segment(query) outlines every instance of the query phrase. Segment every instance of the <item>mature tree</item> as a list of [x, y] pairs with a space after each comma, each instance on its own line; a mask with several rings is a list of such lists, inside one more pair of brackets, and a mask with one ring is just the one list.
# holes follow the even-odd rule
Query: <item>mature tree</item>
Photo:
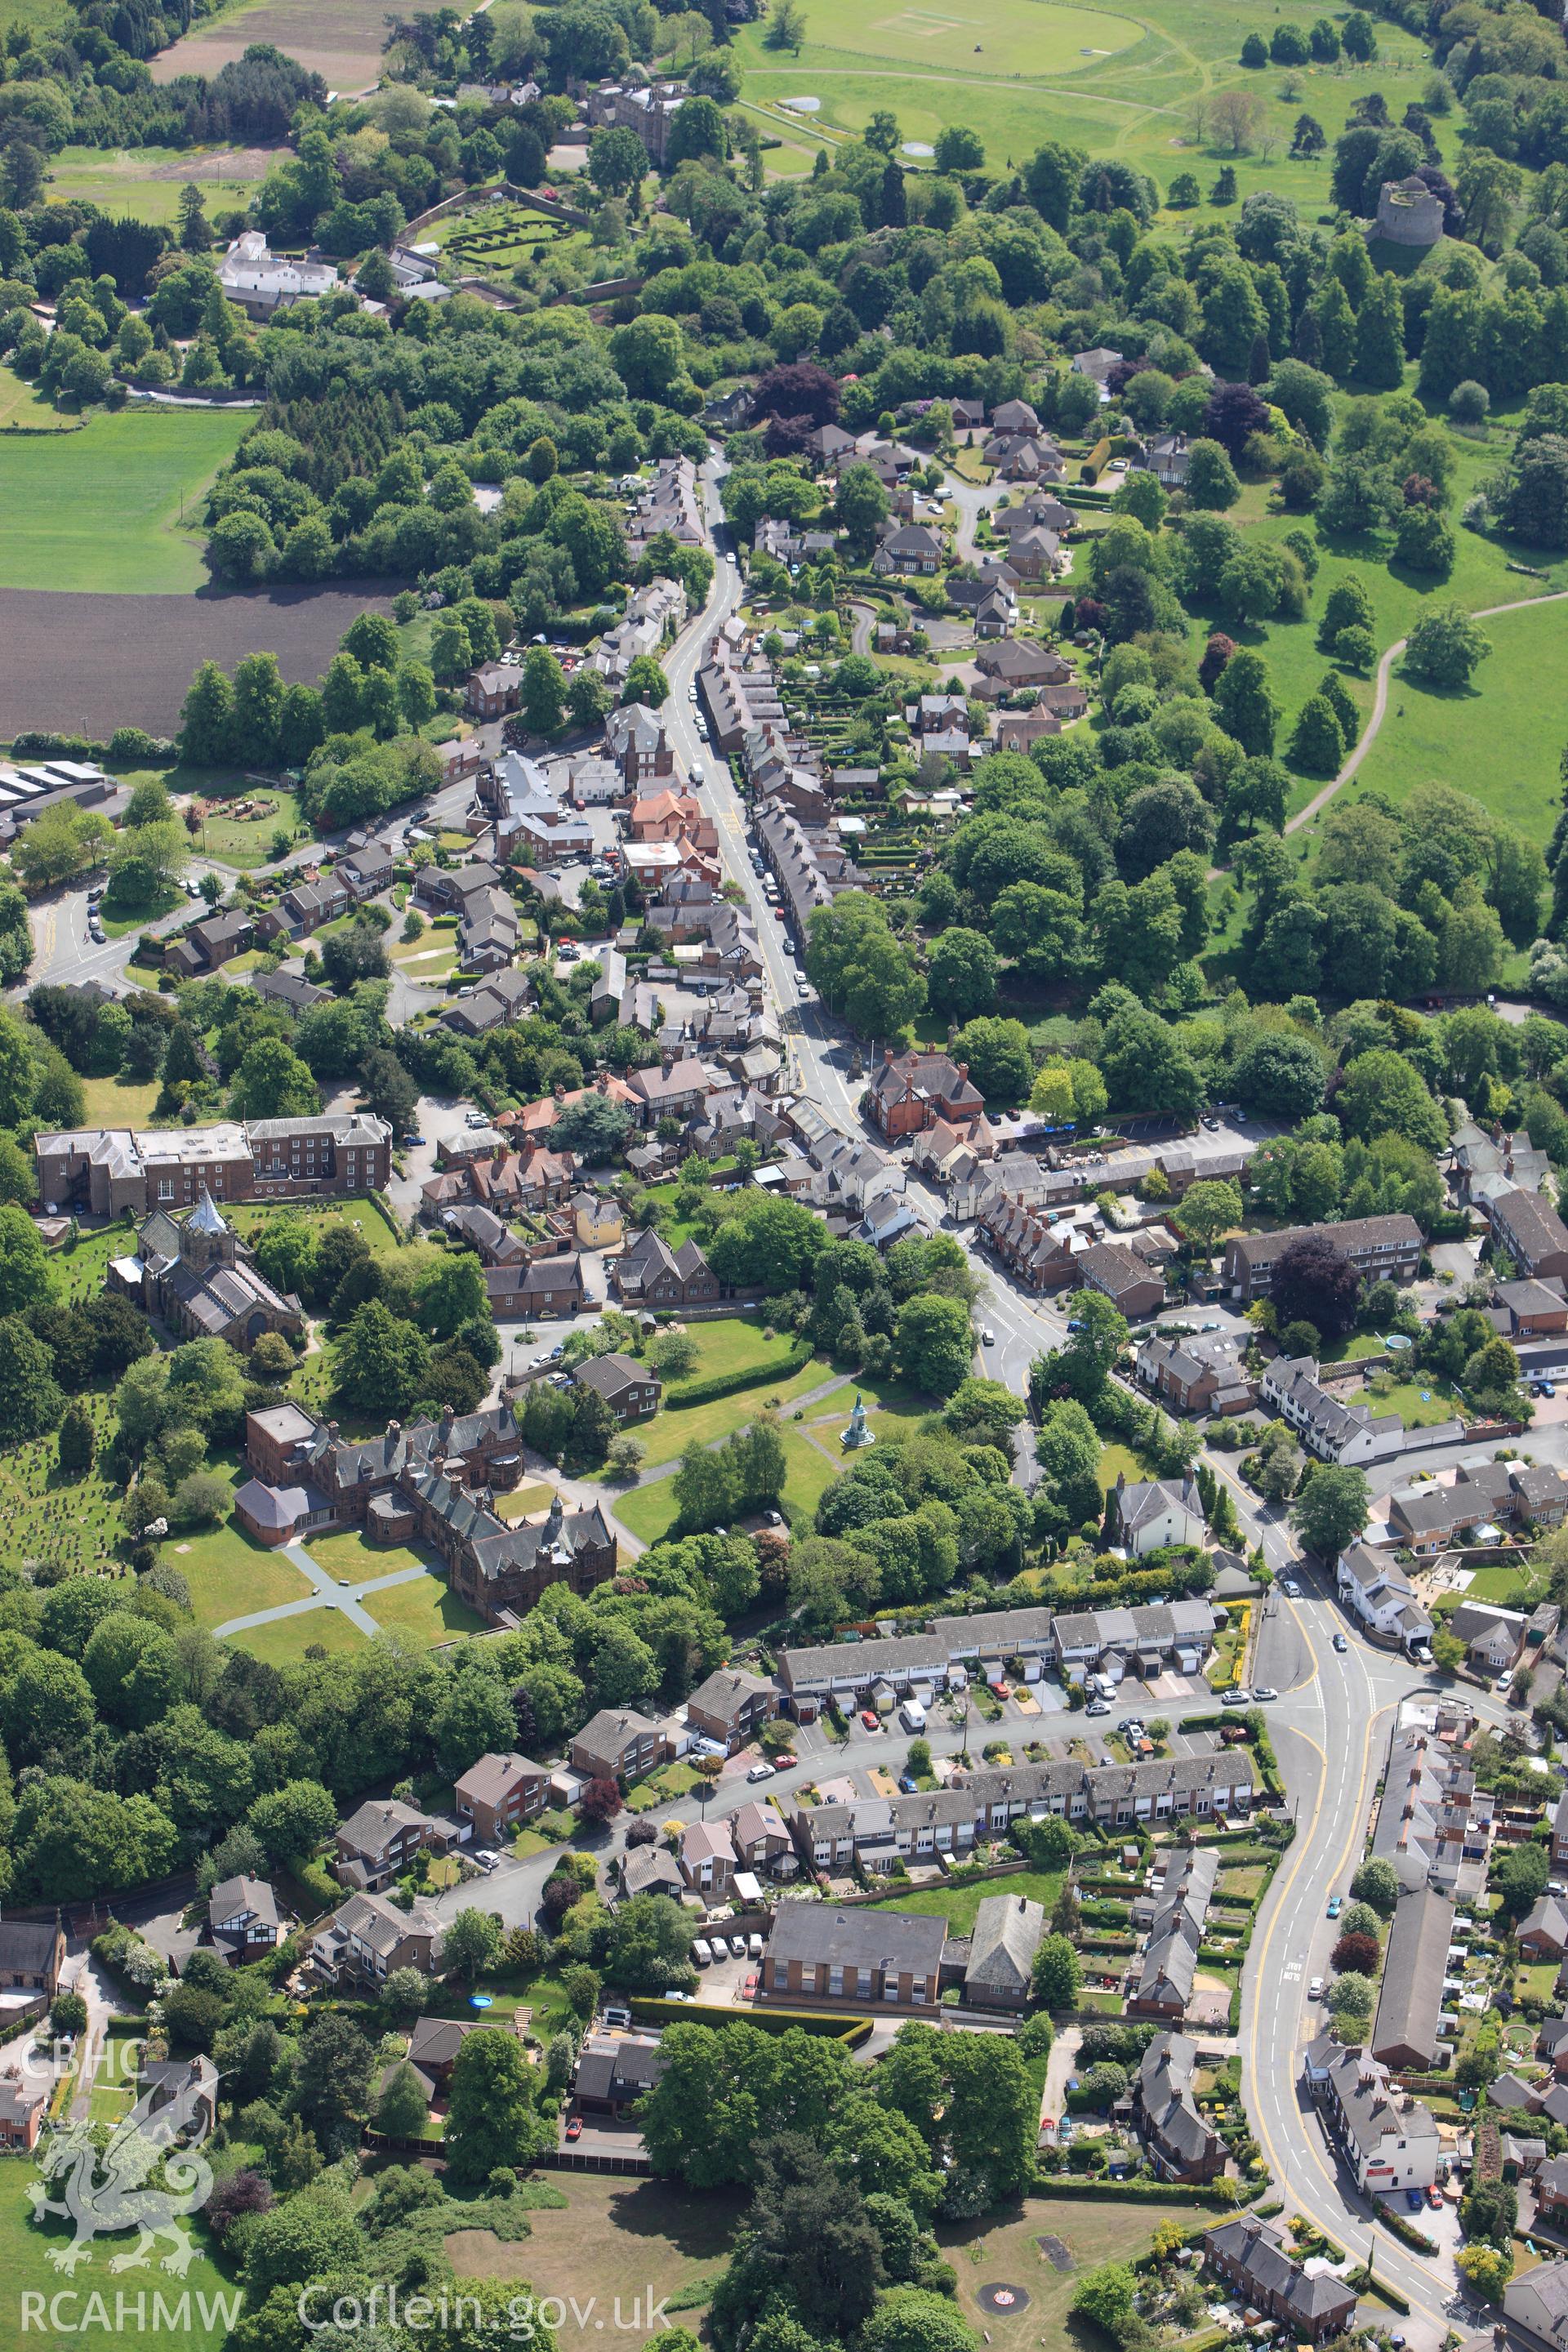
[[894, 1337], [895, 1357], [902, 1375], [915, 1387], [941, 1399], [952, 1395], [971, 1370], [973, 1350], [973, 1336], [967, 1306], [956, 1299], [928, 1294], [908, 1299], [899, 1310]]
[[1042, 2007], [1052, 2011], [1070, 2011], [1075, 2008], [1082, 1981], [1082, 1970], [1077, 1951], [1065, 1935], [1050, 1935], [1043, 1939], [1037, 1952], [1031, 1984], [1032, 1998]]
[[1323, 1100], [1324, 1079], [1321, 1055], [1308, 1037], [1267, 1030], [1258, 1034], [1238, 1057], [1231, 1072], [1230, 1087], [1243, 1104], [1264, 1114], [1294, 1124], [1316, 1111]]
[[1492, 651], [1491, 644], [1461, 604], [1453, 603], [1425, 611], [1410, 630], [1403, 664], [1408, 674], [1434, 686], [1453, 689], [1468, 689], [1477, 666]]
[[493, 1914], [470, 1906], [459, 1910], [446, 1926], [444, 1948], [445, 1964], [464, 1975], [471, 1985], [498, 1963], [502, 1941], [502, 1930]]
[[1267, 666], [1258, 655], [1245, 646], [1237, 651], [1219, 676], [1214, 690], [1214, 708], [1220, 725], [1251, 754], [1263, 755], [1272, 751], [1279, 712], [1271, 693]]
[[1205, 1256], [1211, 1255], [1223, 1236], [1241, 1225], [1243, 1205], [1238, 1185], [1228, 1180], [1204, 1180], [1192, 1184], [1183, 1195], [1175, 1215], [1179, 1225]]
[[1325, 1560], [1334, 1560], [1362, 1531], [1367, 1521], [1370, 1493], [1364, 1474], [1351, 1465], [1320, 1464], [1291, 1506], [1291, 1522], [1305, 1547]]
[[1382, 1856], [1373, 1856], [1360, 1864], [1351, 1882], [1351, 1891], [1358, 1903], [1364, 1904], [1384, 1918], [1392, 1918], [1400, 1894], [1400, 1882], [1393, 1864]]
[[989, 939], [980, 931], [956, 926], [944, 930], [932, 945], [927, 969], [928, 997], [933, 1012], [962, 1024], [990, 1011], [995, 997], [997, 959]]
[[1277, 1262], [1271, 1294], [1280, 1324], [1307, 1319], [1326, 1336], [1336, 1337], [1349, 1329], [1355, 1319], [1361, 1282], [1352, 1263], [1326, 1234], [1310, 1234], [1291, 1243]]
[[429, 1359], [428, 1346], [416, 1326], [395, 1318], [380, 1299], [369, 1299], [355, 1309], [339, 1339], [333, 1355], [333, 1394], [351, 1411], [369, 1416], [390, 1412], [402, 1415], [422, 1392]]
[[465, 2039], [451, 2074], [444, 2141], [449, 2175], [458, 2186], [478, 2186], [498, 2169], [524, 2169], [536, 2159], [549, 2129], [537, 2108], [535, 2074], [516, 2035], [500, 2028], [483, 2028]]

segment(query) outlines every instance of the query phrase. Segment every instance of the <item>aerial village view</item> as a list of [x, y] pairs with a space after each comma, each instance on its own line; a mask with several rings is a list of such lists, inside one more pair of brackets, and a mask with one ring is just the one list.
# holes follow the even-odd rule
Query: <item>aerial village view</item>
[[0, 0], [0, 2352], [1568, 2352], [1568, 27], [1558, 0], [1389, 0], [1294, 14], [1279, 0]]

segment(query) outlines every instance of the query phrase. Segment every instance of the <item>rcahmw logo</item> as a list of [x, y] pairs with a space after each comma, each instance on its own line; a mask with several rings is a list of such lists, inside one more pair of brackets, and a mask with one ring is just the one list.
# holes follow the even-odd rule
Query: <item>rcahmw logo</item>
[[113, 2294], [64, 2287], [48, 2295], [40, 2291], [24, 2291], [21, 2296], [23, 2333], [40, 2331], [58, 2335], [100, 2331], [121, 2337], [132, 2330], [141, 2335], [167, 2332], [189, 2339], [194, 2311], [203, 2332], [209, 2335], [219, 2329], [226, 2335], [237, 2326], [244, 2300], [239, 2290], [185, 2290], [167, 2297], [162, 2290], [114, 2291]]

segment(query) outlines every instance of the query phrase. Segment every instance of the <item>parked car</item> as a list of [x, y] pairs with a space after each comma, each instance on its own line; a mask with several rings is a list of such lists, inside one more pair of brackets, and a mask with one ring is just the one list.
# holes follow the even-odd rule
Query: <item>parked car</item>
[[1406, 2190], [1405, 2197], [1407, 2210], [1413, 2212], [1420, 2212], [1423, 2209], [1424, 2200], [1422, 2190], [1415, 2189]]
[[752, 1932], [747, 1938], [747, 1951], [749, 1958], [760, 1960], [763, 1952], [763, 1939], [759, 1932]]
[[1011, 1695], [1005, 1680], [998, 1679], [987, 1685], [994, 1696], [1005, 1702]]
[[1109, 1703], [1101, 1699], [1095, 1699], [1087, 1706], [1085, 1712], [1087, 1717], [1101, 1717], [1109, 1715], [1110, 1711]]
[[1327, 1916], [1331, 1919], [1337, 1919], [1342, 1908], [1342, 1897], [1336, 1895], [1330, 1898], [1327, 1908]]
[[1310, 2001], [1318, 2001], [1321, 2000], [1324, 1990], [1324, 1979], [1321, 1977], [1315, 1977], [1310, 1982], [1308, 1990], [1308, 1998]]
[[775, 1769], [783, 1769], [795, 1767], [799, 1759], [793, 1751], [780, 1751], [773, 1759]]
[[983, 1327], [982, 1335], [982, 1344], [986, 1347], [993, 1347], [995, 1343], [995, 1332], [990, 1326]]
[[1429, 2184], [1426, 2189], [1426, 2195], [1427, 2205], [1434, 2210], [1442, 2210], [1443, 2199], [1440, 2191], [1435, 2184]]
[[763, 1781], [774, 1776], [774, 1766], [765, 1761], [760, 1761], [749, 1769], [747, 1776], [748, 1782], [752, 1783]]
[[479, 1849], [473, 1853], [471, 1858], [477, 1866], [488, 1874], [498, 1867], [501, 1858], [497, 1851], [487, 1849]]
[[745, 1939], [741, 1934], [735, 1934], [729, 1938], [729, 1954], [733, 1959], [743, 1960], [747, 1958]]
[[567, 2118], [564, 2128], [564, 2138], [569, 2141], [574, 2141], [580, 2137], [583, 2130], [583, 2118], [578, 2115], [574, 2114]]
[[879, 1728], [880, 1719], [873, 1708], [861, 1709], [860, 1719], [866, 1729], [874, 1730]]

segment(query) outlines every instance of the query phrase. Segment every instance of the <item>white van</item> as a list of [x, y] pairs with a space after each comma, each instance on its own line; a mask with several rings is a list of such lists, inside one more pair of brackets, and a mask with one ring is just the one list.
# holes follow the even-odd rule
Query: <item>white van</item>
[[927, 1727], [927, 1717], [924, 1706], [912, 1696], [902, 1701], [899, 1711], [900, 1722], [905, 1729], [912, 1735], [924, 1733]]
[[763, 1939], [759, 1932], [752, 1932], [747, 1940], [747, 1955], [752, 1960], [760, 1961], [763, 1955]]
[[712, 1953], [709, 1944], [705, 1939], [699, 1937], [691, 1945], [691, 1956], [698, 1968], [706, 1968], [711, 1963]]

